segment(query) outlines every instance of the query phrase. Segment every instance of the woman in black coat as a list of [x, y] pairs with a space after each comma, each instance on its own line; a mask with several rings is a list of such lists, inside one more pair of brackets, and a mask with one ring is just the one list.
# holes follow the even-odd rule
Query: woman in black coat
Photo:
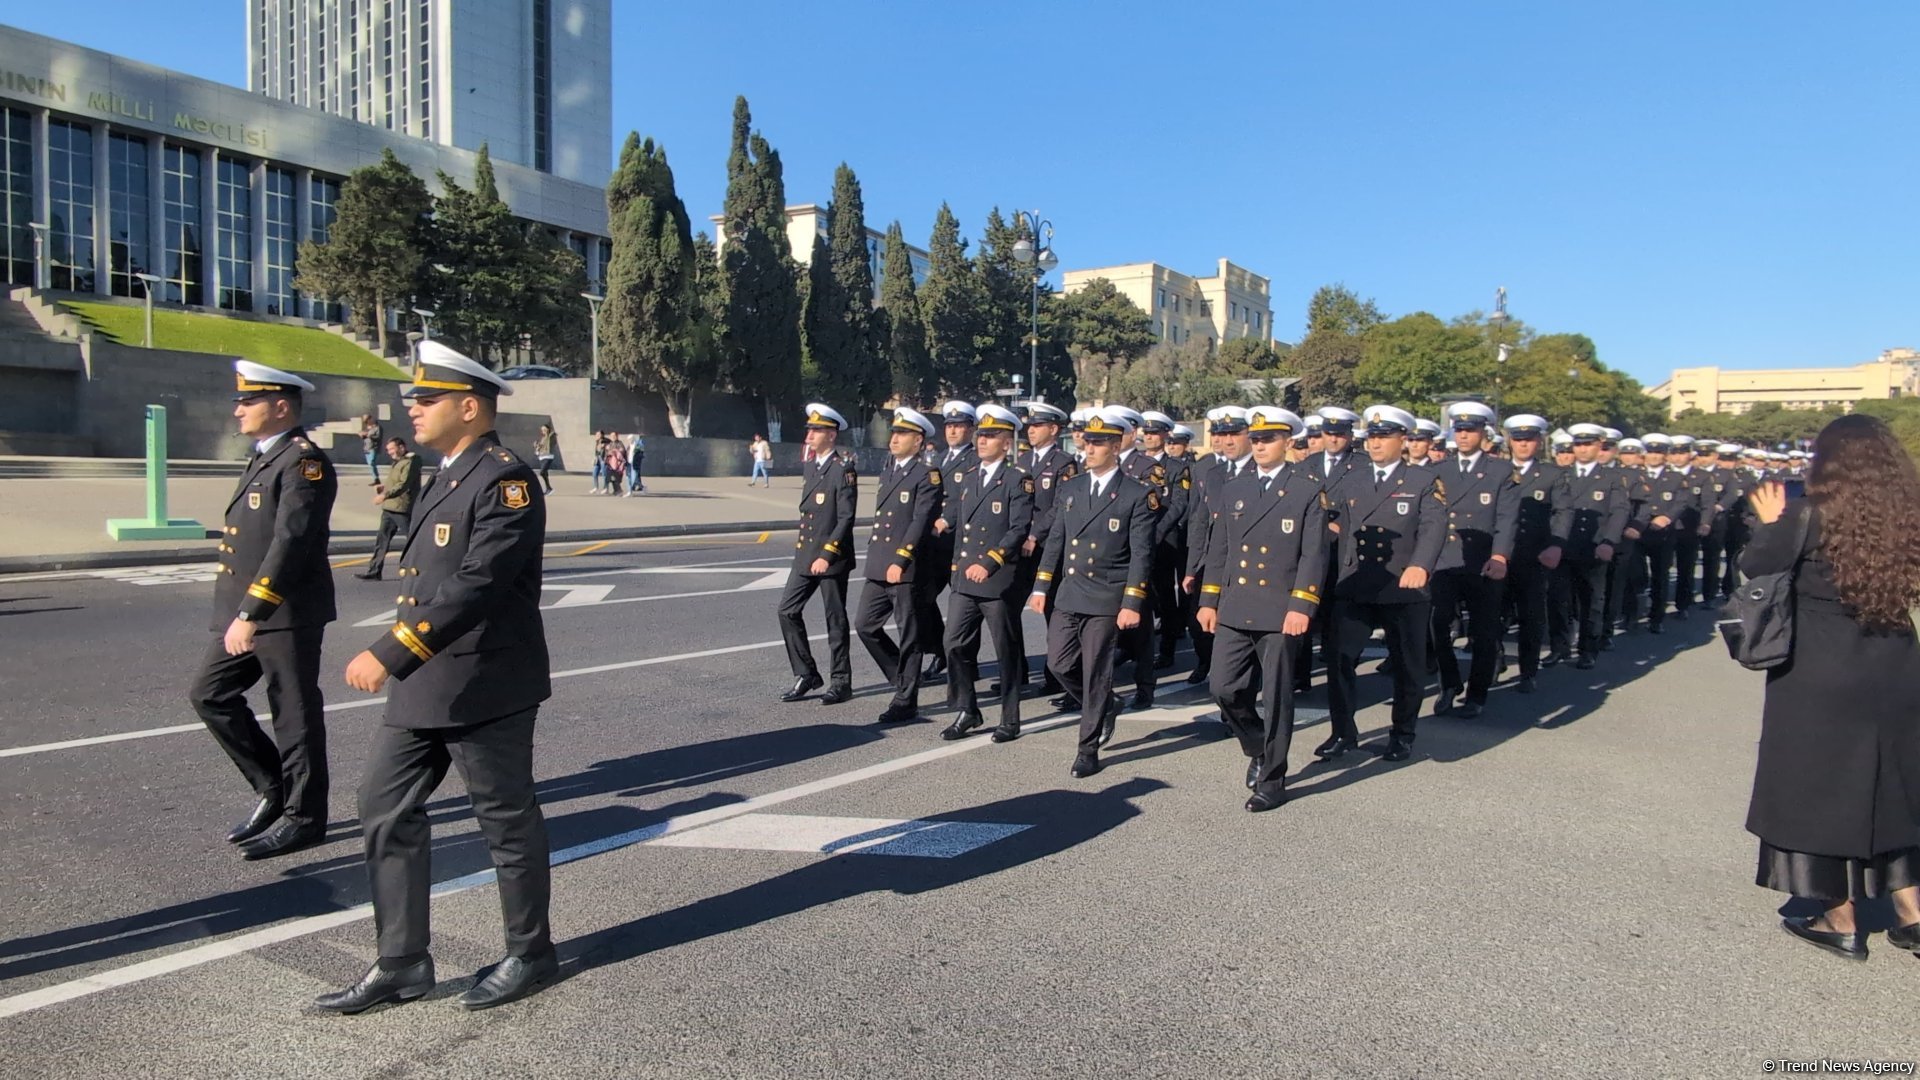
[[1805, 498], [1788, 501], [1782, 484], [1764, 484], [1749, 497], [1758, 526], [1740, 558], [1742, 571], [1755, 576], [1795, 569], [1795, 641], [1789, 662], [1768, 672], [1756, 773], [1747, 828], [1761, 839], [1757, 885], [1821, 901], [1824, 915], [1783, 919], [1784, 930], [1801, 940], [1851, 959], [1867, 959], [1867, 936], [1855, 924], [1854, 900], [1891, 896], [1898, 924], [1887, 932], [1888, 944], [1920, 954], [1920, 652], [1909, 611], [1920, 603], [1920, 485], [1913, 461], [1882, 422], [1857, 414], [1831, 422], [1818, 437]]

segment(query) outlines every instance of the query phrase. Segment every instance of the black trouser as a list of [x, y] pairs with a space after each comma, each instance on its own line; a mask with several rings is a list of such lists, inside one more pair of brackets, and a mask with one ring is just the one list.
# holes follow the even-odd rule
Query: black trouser
[[[917, 709], [920, 668], [922, 654], [919, 643], [918, 615], [911, 581], [894, 584], [868, 579], [862, 590], [859, 609], [854, 621], [854, 629], [888, 682], [895, 688], [891, 706]], [[889, 619], [896, 620], [900, 637], [898, 645], [886, 632]]]
[[[1039, 554], [1037, 548], [1035, 554], [1030, 556], [1020, 556], [1016, 563], [1014, 582], [1008, 593], [1008, 598], [1013, 614], [1012, 625], [1018, 661], [1015, 676], [1017, 682], [1025, 684], [1030, 678], [1030, 665], [1024, 631], [1023, 609], [1032, 593], [1037, 580]], [[1003, 670], [1002, 677], [1003, 682], [1007, 676]], [[1043, 671], [1045, 667], [1043, 655], [1042, 664]]]
[[1333, 605], [1335, 656], [1329, 667], [1329, 691], [1332, 734], [1357, 742], [1356, 707], [1356, 667], [1374, 628], [1384, 629], [1388, 654], [1388, 668], [1393, 682], [1392, 737], [1411, 743], [1425, 690], [1424, 679], [1431, 615], [1435, 607], [1427, 600], [1405, 603], [1379, 604], [1336, 598]]
[[1276, 792], [1284, 789], [1290, 744], [1294, 732], [1293, 663], [1298, 651], [1296, 640], [1276, 631], [1247, 631], [1221, 625], [1215, 643], [1215, 660], [1209, 688], [1219, 707], [1221, 718], [1238, 740], [1245, 756], [1262, 760], [1255, 781], [1256, 790]]
[[[1315, 664], [1314, 641], [1318, 640], [1319, 662], [1327, 668], [1330, 678], [1336, 655], [1334, 620], [1328, 615], [1318, 619], [1317, 629], [1304, 636], [1298, 645], [1294, 672], [1295, 692], [1305, 692], [1310, 689], [1312, 672]], [[1338, 537], [1329, 533], [1328, 540], [1327, 571], [1321, 580], [1321, 595], [1328, 595], [1338, 578]]]
[[1518, 668], [1523, 679], [1537, 675], [1543, 641], [1551, 633], [1548, 597], [1555, 574], [1539, 563], [1536, 551], [1516, 551], [1510, 564], [1505, 593], [1512, 603], [1517, 619]]
[[818, 589], [822, 597], [828, 638], [831, 685], [836, 686], [851, 686], [850, 636], [846, 600], [849, 571], [816, 577], [795, 572], [789, 576], [777, 612], [792, 673], [796, 678], [820, 676], [810, 646], [803, 615], [806, 603]]
[[1613, 580], [1613, 568], [1617, 561], [1601, 562], [1596, 558], [1568, 559], [1563, 568], [1568, 587], [1571, 611], [1578, 627], [1577, 648], [1582, 657], [1592, 657], [1597, 654], [1599, 643], [1606, 635], [1606, 607], [1609, 597], [1609, 582]]
[[[1573, 576], [1568, 560], [1564, 560], [1554, 569], [1541, 568], [1546, 584], [1547, 643], [1551, 653], [1562, 656], [1572, 655], [1574, 645], [1574, 632], [1576, 617], [1573, 596]], [[1602, 582], [1602, 610], [1604, 607], [1604, 576]]]
[[1142, 607], [1140, 623], [1133, 629], [1118, 632], [1119, 645], [1133, 665], [1136, 701], [1152, 701], [1157, 685], [1155, 636], [1153, 612], [1150, 601]]
[[1090, 756], [1097, 753], [1103, 712], [1113, 703], [1113, 657], [1117, 633], [1116, 614], [1093, 615], [1062, 611], [1055, 613], [1049, 629], [1049, 666], [1069, 693], [1078, 698], [1082, 710], [1077, 753]]
[[1639, 617], [1642, 597], [1646, 587], [1646, 563], [1641, 539], [1624, 538], [1609, 564], [1600, 639], [1608, 641], [1613, 635], [1616, 622], [1624, 627], [1632, 627]]
[[1676, 522], [1673, 528], [1675, 532], [1674, 553], [1674, 562], [1676, 570], [1676, 581], [1674, 593], [1674, 605], [1681, 613], [1689, 610], [1696, 601], [1696, 575], [1699, 564], [1703, 539], [1698, 535], [1697, 526], [1692, 528], [1685, 527]]
[[939, 602], [940, 593], [946, 588], [954, 550], [950, 537], [935, 537], [926, 541], [927, 557], [918, 561], [918, 568], [924, 572], [916, 574], [914, 594], [916, 601], [920, 651], [927, 656], [944, 657], [945, 630]]
[[1663, 623], [1668, 607], [1676, 547], [1674, 531], [1677, 526], [1671, 525], [1665, 529], [1652, 530], [1642, 537], [1640, 544], [1644, 557], [1648, 603], [1647, 615], [1649, 626], [1658, 627]]
[[1478, 570], [1463, 567], [1438, 571], [1432, 575], [1431, 624], [1442, 693], [1460, 692], [1461, 678], [1453, 641], [1452, 623], [1461, 603], [1465, 605], [1469, 621], [1470, 659], [1465, 697], [1468, 702], [1484, 704], [1495, 677], [1503, 632], [1501, 599], [1505, 583], [1486, 576]]
[[1727, 526], [1724, 538], [1724, 553], [1718, 585], [1719, 593], [1722, 597], [1731, 597], [1739, 583], [1740, 576], [1738, 568], [1739, 560], [1745, 541], [1744, 528], [1736, 521]]
[[[282, 802], [287, 820], [299, 826], [324, 826], [328, 816], [329, 779], [323, 701], [319, 680], [324, 625], [256, 632], [252, 651], [232, 657], [225, 652], [223, 632], [215, 632], [190, 693], [192, 707], [259, 797]], [[246, 691], [263, 678], [274, 733], [269, 739], [246, 701]]]
[[[1192, 642], [1195, 656], [1195, 671], [1203, 673], [1210, 671], [1216, 636], [1200, 628], [1196, 615], [1200, 608], [1198, 591], [1183, 594], [1183, 612], [1186, 628]], [[1311, 639], [1304, 635], [1297, 639], [1289, 639], [1289, 646], [1297, 645], [1299, 641]]]
[[379, 577], [392, 540], [397, 535], [405, 534], [409, 527], [409, 514], [383, 509], [373, 551], [368, 562], [368, 576]]
[[552, 950], [548, 913], [551, 888], [548, 837], [535, 791], [532, 762], [535, 708], [500, 719], [470, 727], [411, 729], [382, 725], [375, 732], [358, 798], [380, 957], [398, 959], [426, 952], [430, 946], [431, 828], [425, 805], [452, 765], [457, 765], [496, 871], [508, 956], [536, 957]]
[[1012, 677], [1017, 667], [1018, 645], [1013, 628], [1020, 616], [1020, 608], [1007, 598], [981, 598], [965, 594], [956, 589], [950, 595], [945, 648], [952, 680], [957, 694], [957, 703], [962, 715], [978, 712], [976, 689], [983, 622], [994, 643], [995, 658], [1000, 670], [1000, 725], [1016, 728], [1020, 722], [1020, 681]]
[[1159, 656], [1173, 657], [1184, 629], [1185, 620], [1178, 588], [1180, 571], [1184, 562], [1184, 550], [1176, 543], [1162, 542], [1155, 546], [1149, 581], [1149, 594], [1153, 617], [1157, 619], [1156, 636]]

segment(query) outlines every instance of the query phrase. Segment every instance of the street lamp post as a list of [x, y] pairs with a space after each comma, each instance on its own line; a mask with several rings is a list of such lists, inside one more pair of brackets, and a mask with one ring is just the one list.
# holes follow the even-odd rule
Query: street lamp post
[[44, 291], [47, 287], [45, 258], [44, 251], [46, 239], [50, 226], [43, 222], [29, 222], [28, 226], [33, 232], [35, 251], [34, 257], [35, 265], [35, 289]]
[[1033, 401], [1037, 397], [1038, 322], [1038, 305], [1040, 279], [1058, 265], [1058, 259], [1051, 247], [1053, 228], [1051, 221], [1039, 218], [1039, 211], [1016, 211], [1016, 221], [1025, 223], [1028, 235], [1015, 243], [1011, 252], [1015, 261], [1023, 265], [1033, 265], [1035, 270], [1031, 284], [1030, 365], [1027, 388], [1028, 400]]
[[431, 340], [431, 321], [435, 316], [435, 310], [419, 307], [413, 307], [411, 311], [420, 318], [422, 323], [421, 335], [424, 340]]
[[161, 281], [157, 275], [143, 272], [135, 272], [132, 276], [143, 283], [145, 300], [144, 308], [145, 336], [145, 347], [151, 350], [154, 346], [153, 319], [154, 287]]
[[604, 295], [584, 291], [581, 295], [589, 304], [591, 325], [591, 361], [590, 390], [598, 378], [599, 357], [598, 312], [605, 299]]
[[[1495, 310], [1487, 317], [1490, 327], [1496, 337], [1505, 327], [1511, 318], [1507, 310], [1507, 290], [1503, 287], [1497, 287]], [[1495, 383], [1494, 390], [1494, 408], [1497, 414], [1502, 411], [1501, 391], [1502, 374], [1505, 365], [1513, 351], [1513, 346], [1503, 342], [1497, 344]]]

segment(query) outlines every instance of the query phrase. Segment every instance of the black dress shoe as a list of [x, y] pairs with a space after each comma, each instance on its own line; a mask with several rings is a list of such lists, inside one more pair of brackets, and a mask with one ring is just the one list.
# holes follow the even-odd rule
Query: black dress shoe
[[819, 700], [820, 704], [828, 706], [840, 704], [852, 700], [853, 694], [850, 684], [834, 684]]
[[1648, 627], [1648, 633], [1655, 635], [1660, 635], [1664, 633], [1664, 627], [1659, 623], [1650, 623]]
[[1163, 670], [1173, 667], [1177, 662], [1177, 658], [1173, 655], [1168, 654], [1159, 656], [1156, 661], [1156, 669]]
[[1472, 719], [1481, 715], [1485, 704], [1469, 700], [1454, 708], [1453, 715], [1462, 719]]
[[490, 1008], [527, 997], [554, 979], [559, 973], [558, 961], [552, 952], [531, 959], [514, 956], [507, 957], [497, 964], [471, 988], [457, 999], [459, 1005], [469, 1011]]
[[1445, 716], [1455, 712], [1455, 703], [1459, 694], [1459, 690], [1449, 690], [1443, 689], [1438, 696], [1433, 712], [1433, 716]]
[[1583, 654], [1576, 660], [1574, 665], [1577, 670], [1592, 670], [1596, 665], [1596, 660], [1591, 654]]
[[377, 963], [370, 967], [357, 983], [345, 990], [322, 995], [315, 999], [315, 1005], [324, 1010], [350, 1015], [359, 1013], [380, 1004], [411, 1001], [423, 996], [435, 986], [434, 964], [430, 956], [408, 966], [392, 971], [383, 971]]
[[920, 715], [917, 709], [910, 706], [900, 705], [891, 705], [875, 720], [876, 724], [886, 724], [910, 722], [918, 719]]
[[803, 699], [813, 690], [822, 686], [823, 682], [818, 675], [805, 675], [797, 678], [791, 689], [782, 695], [779, 700], [783, 702], [795, 702]]
[[1604, 638], [1599, 642], [1597, 647], [1599, 652], [1612, 651], [1614, 646], [1611, 638]]
[[1208, 682], [1210, 675], [1210, 668], [1206, 666], [1198, 666], [1185, 679], [1186, 685], [1201, 685]]
[[1782, 928], [1793, 937], [1838, 956], [1852, 960], [1864, 962], [1868, 959], [1867, 935], [1857, 932], [1824, 931], [1813, 928], [1814, 917], [1788, 917], [1782, 919]]
[[1572, 658], [1567, 651], [1556, 650], [1548, 654], [1541, 662], [1541, 667], [1553, 667]]
[[1247, 801], [1245, 805], [1246, 810], [1253, 813], [1260, 813], [1269, 811], [1279, 808], [1289, 800], [1284, 791], [1274, 792], [1268, 792], [1256, 791]]
[[948, 669], [946, 662], [942, 659], [936, 659], [928, 662], [922, 670], [920, 678], [923, 683], [928, 682], [941, 681], [945, 679]]
[[1336, 735], [1327, 739], [1318, 747], [1313, 752], [1316, 757], [1322, 760], [1332, 761], [1357, 748], [1355, 740], [1341, 737]]
[[1021, 726], [1018, 722], [1008, 723], [1003, 722], [995, 727], [990, 737], [993, 743], [1005, 743], [1013, 741], [1019, 738], [1021, 734]]
[[249, 840], [266, 831], [283, 814], [283, 804], [278, 798], [262, 797], [245, 820], [233, 827], [227, 836], [227, 842], [237, 844]]
[[1155, 699], [1152, 693], [1136, 693], [1132, 699], [1129, 707], [1130, 711], [1141, 711], [1155, 708]]
[[1095, 755], [1089, 754], [1079, 754], [1076, 758], [1070, 770], [1070, 776], [1076, 779], [1090, 777], [1101, 771], [1102, 766]]
[[1074, 697], [1067, 693], [1063, 692], [1058, 695], [1049, 699], [1048, 703], [1053, 709], [1064, 711], [1071, 711], [1077, 709], [1077, 703]]
[[1534, 677], [1530, 676], [1522, 676], [1518, 681], [1516, 687], [1517, 692], [1524, 694], [1533, 694], [1537, 689]]
[[1049, 675], [1036, 691], [1039, 696], [1051, 696], [1064, 694], [1064, 689], [1058, 681]]
[[1262, 758], [1257, 756], [1249, 761], [1245, 779], [1246, 786], [1250, 790], [1255, 790], [1258, 778], [1262, 765]]
[[976, 729], [984, 725], [984, 718], [977, 712], [968, 712], [959, 716], [945, 729], [941, 733], [940, 738], [945, 741], [957, 741]]
[[376, 570], [372, 572], [360, 573], [353, 575], [356, 579], [367, 581], [378, 581], [382, 580], [382, 575], [380, 571]]
[[1887, 943], [1894, 948], [1912, 952], [1920, 957], [1920, 921], [1912, 924], [1890, 928], [1886, 933]]
[[1675, 610], [1672, 617], [1676, 620], [1684, 622], [1688, 620], [1688, 608], [1680, 608]]
[[1410, 749], [1409, 744], [1398, 738], [1390, 737], [1382, 743], [1376, 743], [1372, 747], [1384, 761], [1394, 762], [1407, 760], [1410, 756]]
[[1102, 715], [1097, 747], [1104, 748], [1114, 739], [1117, 726], [1117, 719], [1121, 711], [1120, 699], [1116, 696], [1110, 696]]
[[288, 820], [282, 820], [270, 830], [240, 846], [241, 855], [250, 862], [284, 855], [318, 845], [325, 840], [325, 824], [298, 825]]

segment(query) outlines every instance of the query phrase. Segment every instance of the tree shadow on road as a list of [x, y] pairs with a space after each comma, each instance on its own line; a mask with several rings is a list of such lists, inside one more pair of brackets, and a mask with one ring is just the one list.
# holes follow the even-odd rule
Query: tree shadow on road
[[1132, 801], [1170, 786], [1156, 779], [1135, 777], [1097, 791], [1050, 790], [987, 803], [929, 819], [1032, 825], [1023, 831], [951, 858], [909, 857], [850, 852], [820, 859], [790, 872], [560, 943], [564, 979], [680, 945], [745, 929], [869, 893], [916, 896], [1042, 860], [1098, 838], [1143, 812]]

